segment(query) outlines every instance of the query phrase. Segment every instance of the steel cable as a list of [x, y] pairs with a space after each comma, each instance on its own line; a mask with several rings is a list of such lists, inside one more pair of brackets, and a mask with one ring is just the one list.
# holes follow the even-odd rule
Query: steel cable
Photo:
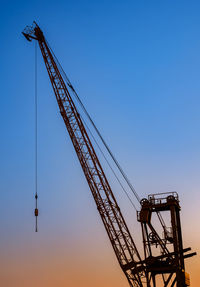
[[109, 154], [126, 182], [134, 195], [139, 203], [141, 199], [140, 198], [133, 186], [117, 160], [111, 151], [109, 147], [105, 141], [103, 137], [98, 129], [90, 116], [81, 100], [73, 87], [69, 79], [66, 74], [57, 58], [54, 53], [46, 39], [45, 39], [49, 48], [51, 51], [53, 55], [58, 66], [59, 66], [62, 73], [66, 80], [67, 84], [70, 88], [74, 94], [79, 103], [87, 117], [91, 123], [96, 132], [106, 149]]

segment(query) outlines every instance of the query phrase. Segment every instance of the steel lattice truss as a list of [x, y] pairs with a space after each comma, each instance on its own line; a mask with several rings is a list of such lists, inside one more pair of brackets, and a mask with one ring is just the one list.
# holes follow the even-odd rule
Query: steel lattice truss
[[57, 66], [56, 62], [40, 29], [37, 25], [34, 29], [29, 28], [29, 32], [28, 37], [32, 36], [38, 41], [49, 76], [59, 107], [60, 111], [76, 152], [89, 186], [92, 193], [102, 220], [107, 232], [116, 255], [120, 265], [122, 267], [131, 262], [133, 266], [131, 270], [124, 270], [126, 276], [131, 286], [137, 287], [142, 286], [142, 273], [132, 272], [136, 267], [136, 269], [141, 266], [141, 259], [139, 253], [131, 236], [128, 228], [106, 177], [91, 142], [89, 137], [67, 87]]

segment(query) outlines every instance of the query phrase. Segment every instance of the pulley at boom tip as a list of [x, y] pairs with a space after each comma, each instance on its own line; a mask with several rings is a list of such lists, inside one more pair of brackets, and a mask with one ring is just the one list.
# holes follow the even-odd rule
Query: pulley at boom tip
[[32, 39], [40, 41], [43, 41], [44, 40], [44, 36], [43, 33], [38, 25], [34, 20], [32, 26], [26, 26], [24, 30], [22, 32], [23, 36], [30, 42], [32, 41]]

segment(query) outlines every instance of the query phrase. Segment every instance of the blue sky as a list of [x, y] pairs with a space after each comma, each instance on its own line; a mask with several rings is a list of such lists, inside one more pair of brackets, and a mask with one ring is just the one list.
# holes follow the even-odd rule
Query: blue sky
[[[26, 41], [21, 34], [24, 27], [36, 20], [89, 112], [141, 197], [153, 192], [161, 192], [177, 190], [181, 197], [183, 229], [186, 242], [197, 248], [200, 237], [200, 230], [198, 221], [199, 211], [200, 135], [199, 131], [200, 115], [199, 111], [200, 99], [200, 36], [199, 1], [37, 1], [1, 1], [2, 6], [0, 19], [1, 41], [1, 66], [0, 70], [1, 84], [1, 136], [0, 147], [1, 153], [0, 176], [1, 188], [0, 199], [2, 203], [0, 214], [2, 252], [6, 250], [17, 250], [21, 244], [28, 248], [34, 244], [38, 246], [52, 237], [57, 242], [63, 238], [63, 246], [72, 248], [74, 240], [85, 236], [85, 231], [98, 230], [103, 237], [104, 232], [91, 196], [66, 130], [62, 121], [40, 52], [38, 51], [38, 109], [39, 137], [38, 142], [39, 156], [38, 160], [39, 202], [40, 213], [39, 224], [40, 232], [37, 239], [33, 239], [34, 221], [33, 213], [34, 203], [34, 44]], [[129, 207], [116, 187], [116, 195], [130, 223], [135, 213]], [[6, 287], [12, 287], [11, 281], [5, 281]], [[19, 279], [15, 286], [21, 286]], [[84, 218], [84, 224], [79, 218]]]

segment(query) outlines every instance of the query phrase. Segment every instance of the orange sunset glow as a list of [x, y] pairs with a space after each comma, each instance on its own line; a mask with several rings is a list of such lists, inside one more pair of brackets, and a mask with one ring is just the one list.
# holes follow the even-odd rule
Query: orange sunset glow
[[[1, 116], [0, 225], [0, 287], [146, 287], [153, 286], [154, 275], [157, 286], [200, 287], [200, 131], [200, 84], [200, 39], [199, 35], [200, 21], [200, 3], [196, 1], [98, 1], [28, 1], [20, 0], [8, 2], [3, 0], [1, 12]], [[187, 280], [187, 272], [190, 276], [190, 286]]]

